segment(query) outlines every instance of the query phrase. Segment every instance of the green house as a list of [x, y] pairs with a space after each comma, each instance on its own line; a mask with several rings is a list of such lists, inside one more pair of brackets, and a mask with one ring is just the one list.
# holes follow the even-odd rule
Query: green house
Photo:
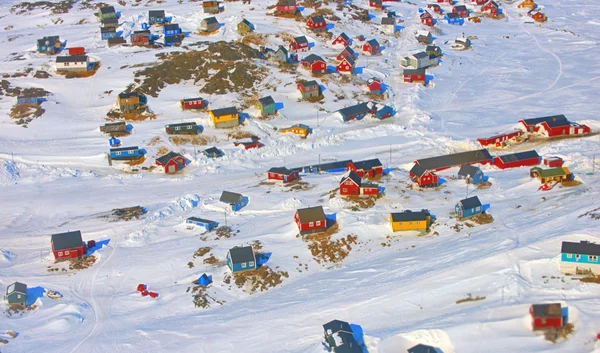
[[261, 110], [262, 115], [266, 117], [267, 116], [273, 115], [277, 113], [276, 105], [275, 102], [271, 96], [265, 96], [267, 97], [260, 98], [259, 101], [258, 105]]
[[251, 32], [254, 31], [255, 28], [253, 24], [246, 19], [244, 19], [237, 25], [237, 29], [240, 34], [246, 34]]
[[98, 16], [101, 21], [103, 21], [107, 19], [112, 18], [116, 19], [117, 18], [115, 8], [112, 6], [105, 6], [100, 8], [98, 12]]
[[27, 285], [19, 282], [16, 282], [8, 286], [6, 296], [9, 306], [18, 306], [25, 307], [27, 298]]

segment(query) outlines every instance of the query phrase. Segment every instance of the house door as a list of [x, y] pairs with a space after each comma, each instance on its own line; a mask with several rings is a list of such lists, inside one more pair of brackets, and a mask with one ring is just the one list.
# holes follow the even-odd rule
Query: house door
[[176, 171], [176, 166], [174, 165], [170, 165], [169, 167], [168, 165], [167, 172], [168, 173], [175, 173]]

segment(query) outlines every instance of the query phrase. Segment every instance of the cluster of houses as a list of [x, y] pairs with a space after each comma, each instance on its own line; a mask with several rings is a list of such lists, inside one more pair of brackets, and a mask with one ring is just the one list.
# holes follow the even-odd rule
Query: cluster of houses
[[113, 6], [103, 6], [99, 8], [97, 15], [101, 25], [100, 29], [100, 33], [101, 39], [106, 40], [109, 47], [126, 43], [125, 39], [116, 31], [119, 26], [119, 19], [120, 15], [118, 14]]
[[527, 15], [531, 18], [536, 22], [543, 22], [547, 21], [547, 16], [540, 10], [538, 6], [535, 2], [534, 0], [524, 0], [516, 6], [520, 9], [524, 9], [528, 10]]
[[[67, 55], [63, 55], [57, 56], [55, 61], [56, 71], [60, 73], [71, 72], [82, 72], [89, 71], [93, 66], [90, 62], [89, 57], [85, 53], [85, 49], [82, 47], [75, 47], [67, 49]], [[62, 52], [64, 48], [59, 36], [47, 36], [37, 40], [36, 44], [37, 52], [41, 54], [53, 55]]]

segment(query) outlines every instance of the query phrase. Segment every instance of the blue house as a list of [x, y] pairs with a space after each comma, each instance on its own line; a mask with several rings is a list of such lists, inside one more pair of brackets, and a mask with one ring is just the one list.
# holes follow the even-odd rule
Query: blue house
[[200, 218], [196, 217], [190, 217], [188, 218], [187, 218], [186, 222], [188, 229], [192, 229], [196, 226], [198, 226], [204, 228], [208, 231], [210, 231], [218, 227], [218, 222], [213, 221]]
[[223, 191], [219, 201], [229, 204], [232, 210], [234, 211], [238, 211], [247, 205], [249, 201], [247, 197], [240, 194], [230, 192], [226, 191]]
[[480, 200], [477, 196], [473, 196], [466, 199], [464, 199], [458, 202], [455, 207], [455, 212], [458, 219], [461, 220], [483, 213], [485, 206], [481, 204]]
[[158, 25], [164, 24], [165, 20], [165, 11], [163, 10], [150, 10], [149, 13], [149, 22], [148, 20], [149, 25], [160, 24]]
[[227, 256], [227, 264], [230, 269], [233, 273], [237, 273], [245, 271], [257, 269], [256, 257], [253, 250], [251, 246], [247, 246], [245, 247], [236, 247], [229, 250]]
[[342, 117], [344, 122], [355, 120], [360, 120], [364, 118], [368, 114], [373, 113], [373, 104], [370, 102], [364, 102], [355, 105], [340, 109], [338, 112]]
[[175, 35], [165, 35], [164, 38], [164, 45], [167, 46], [172, 46], [177, 45], [181, 43], [183, 39], [183, 35], [179, 34]]
[[101, 39], [105, 39], [104, 40], [111, 38], [115, 38], [117, 36], [116, 33], [116, 28], [114, 27], [101, 27]]
[[390, 107], [386, 105], [381, 106], [379, 105], [377, 106], [377, 110], [375, 113], [375, 118], [379, 119], [381, 120], [392, 116], [393, 112], [394, 114], [393, 108]]
[[165, 24], [163, 28], [163, 33], [165, 36], [172, 35], [181, 34], [182, 32], [182, 30], [180, 29], [178, 24]]
[[345, 353], [362, 353], [363, 351], [359, 342], [362, 338], [357, 339], [350, 324], [347, 322], [338, 320], [334, 320], [323, 325], [324, 333], [324, 340], [323, 344], [328, 351], [330, 351]]
[[224, 156], [224, 152], [216, 147], [211, 147], [203, 151], [203, 153], [206, 157], [211, 158], [219, 158]]
[[136, 146], [131, 147], [111, 148], [110, 151], [110, 158], [113, 160], [136, 160], [142, 158], [146, 153], [146, 149], [141, 149]]
[[458, 25], [463, 25], [464, 23], [464, 18], [460, 17], [457, 13], [449, 12], [444, 16], [444, 19], [449, 23], [447, 24]]
[[600, 275], [600, 263], [597, 261], [600, 256], [600, 245], [588, 241], [572, 242], [563, 241], [561, 248], [561, 255], [560, 268], [562, 273], [574, 275]]
[[200, 276], [197, 281], [199, 286], [207, 287], [213, 281], [212, 279], [212, 275], [208, 275], [204, 274]]
[[461, 179], [465, 179], [467, 183], [471, 183], [475, 185], [488, 180], [488, 177], [484, 175], [480, 168], [472, 165], [463, 164], [459, 170], [458, 175]]
[[36, 105], [42, 102], [44, 98], [41, 98], [35, 95], [23, 95], [17, 97], [17, 103], [18, 105], [25, 104]]
[[37, 40], [37, 53], [54, 54], [61, 50], [61, 44], [59, 36], [47, 36]]
[[111, 147], [115, 147], [115, 148], [120, 146], [121, 142], [120, 140], [115, 137], [111, 137], [109, 140], [109, 144]]

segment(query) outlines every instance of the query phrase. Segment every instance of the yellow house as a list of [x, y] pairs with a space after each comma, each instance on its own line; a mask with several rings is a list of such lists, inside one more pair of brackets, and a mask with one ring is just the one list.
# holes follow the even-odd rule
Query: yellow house
[[128, 93], [123, 92], [118, 95], [118, 104], [120, 109], [123, 113], [127, 113], [136, 110], [140, 105], [140, 98], [138, 92], [126, 92]]
[[430, 226], [432, 222], [432, 218], [430, 213], [428, 210], [414, 211], [407, 210], [399, 213], [391, 213], [390, 218], [391, 226], [393, 231], [420, 231], [424, 232], [428, 231]]
[[297, 124], [287, 128], [281, 129], [281, 133], [292, 133], [302, 137], [306, 137], [310, 132], [310, 130], [309, 126], [302, 124]]
[[209, 113], [210, 118], [216, 129], [217, 128], [226, 128], [235, 127], [239, 125], [239, 118], [237, 109], [234, 107], [229, 107], [225, 108], [211, 110]]
[[536, 6], [534, 0], [525, 0], [519, 4], [518, 7], [519, 8], [527, 8], [531, 10], [533, 10], [535, 7]]

